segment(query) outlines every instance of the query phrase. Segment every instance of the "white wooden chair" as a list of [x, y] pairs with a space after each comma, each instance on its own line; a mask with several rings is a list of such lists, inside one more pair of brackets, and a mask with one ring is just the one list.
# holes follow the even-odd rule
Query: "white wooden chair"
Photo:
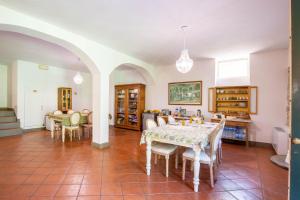
[[84, 114], [89, 114], [91, 111], [88, 109], [83, 109], [82, 112]]
[[70, 110], [67, 111], [67, 114], [73, 114], [74, 112], [74, 111], [70, 109]]
[[157, 117], [158, 125], [161, 126], [165, 126], [166, 125], [166, 121], [160, 116]]
[[[61, 122], [54, 122], [54, 129], [56, 137], [60, 138], [59, 137], [59, 132], [62, 128], [62, 126]], [[64, 113], [60, 110], [57, 110], [53, 112], [53, 115], [61, 115]]]
[[77, 134], [79, 141], [80, 139], [79, 126], [81, 115], [79, 112], [73, 112], [75, 113], [71, 114], [70, 119], [70, 126], [63, 126], [65, 127], [65, 131], [68, 131], [69, 133], [70, 139], [72, 142], [73, 135], [73, 131], [77, 131]]
[[[200, 163], [209, 165], [210, 171], [210, 175], [211, 187], [214, 187], [214, 163], [218, 162], [217, 161], [217, 158], [219, 143], [220, 138], [221, 140], [223, 129], [219, 124], [210, 137], [210, 147], [209, 151], [201, 151], [200, 154]], [[182, 178], [184, 181], [185, 177], [185, 172], [186, 164], [186, 160], [194, 161], [194, 152], [193, 150], [189, 148], [183, 154], [183, 165]]]
[[169, 115], [168, 118], [168, 123], [171, 124], [175, 124], [176, 122], [175, 118], [173, 116]]
[[88, 121], [88, 123], [86, 124], [82, 124], [83, 129], [83, 133], [85, 133], [86, 128], [88, 132], [88, 137], [89, 139], [91, 134], [92, 136], [92, 129], [93, 125], [92, 120], [92, 112], [90, 112], [87, 117]]
[[[155, 164], [157, 164], [157, 156], [160, 155], [165, 157], [166, 161], [166, 177], [170, 176], [169, 175], [169, 159], [170, 155], [174, 154], [176, 151], [177, 147], [177, 146], [169, 144], [154, 142], [153, 141], [151, 148], [152, 152], [155, 156]], [[147, 119], [146, 124], [147, 129], [151, 129], [157, 127], [157, 125], [154, 120], [150, 119]], [[178, 154], [176, 153], [175, 163], [175, 167], [177, 170], [178, 166]]]

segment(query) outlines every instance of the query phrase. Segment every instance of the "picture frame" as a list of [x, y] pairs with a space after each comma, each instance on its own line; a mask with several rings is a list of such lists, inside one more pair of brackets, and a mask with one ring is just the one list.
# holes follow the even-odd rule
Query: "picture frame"
[[168, 84], [168, 104], [171, 105], [202, 105], [202, 81], [188, 81], [186, 82], [173, 82]]

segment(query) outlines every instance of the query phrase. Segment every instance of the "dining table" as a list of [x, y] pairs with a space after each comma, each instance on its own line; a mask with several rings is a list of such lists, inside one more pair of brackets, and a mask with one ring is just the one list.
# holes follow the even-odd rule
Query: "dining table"
[[[62, 127], [62, 142], [66, 141], [65, 140], [65, 127], [71, 125], [70, 118], [72, 114], [63, 114], [55, 115], [50, 113], [48, 116], [50, 120], [50, 126], [51, 134], [51, 138], [54, 138], [55, 124], [57, 122], [61, 123]], [[84, 124], [88, 122], [88, 118], [87, 120], [88, 114], [86, 113], [81, 113], [80, 121], [79, 124]]]
[[157, 142], [171, 144], [184, 147], [191, 148], [195, 152], [195, 156], [193, 164], [194, 166], [194, 176], [193, 180], [194, 188], [194, 192], [198, 192], [199, 186], [200, 162], [200, 153], [209, 143], [210, 136], [213, 131], [218, 127], [218, 123], [207, 122], [200, 124], [194, 122], [190, 123], [188, 120], [183, 123], [177, 122], [173, 124], [168, 124], [164, 126], [160, 126], [150, 129], [144, 130], [141, 137], [140, 144], [146, 144], [146, 172], [149, 177], [151, 173], [151, 146], [152, 142]]

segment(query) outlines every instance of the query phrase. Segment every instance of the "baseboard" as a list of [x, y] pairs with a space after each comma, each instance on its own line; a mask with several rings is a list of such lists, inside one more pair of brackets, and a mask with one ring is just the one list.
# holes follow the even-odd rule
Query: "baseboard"
[[109, 148], [110, 144], [108, 143], [104, 143], [100, 144], [92, 142], [92, 147], [96, 148], [101, 149]]
[[42, 127], [40, 128], [25, 129], [21, 129], [23, 130], [23, 133], [35, 132], [42, 131], [46, 130], [45, 127]]

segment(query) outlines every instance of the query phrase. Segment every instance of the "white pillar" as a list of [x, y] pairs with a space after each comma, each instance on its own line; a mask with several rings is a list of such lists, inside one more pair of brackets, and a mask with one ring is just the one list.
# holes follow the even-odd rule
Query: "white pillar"
[[109, 146], [109, 121], [108, 117], [109, 113], [109, 73], [105, 73], [103, 72], [100, 74], [93, 74], [93, 129], [93, 135], [92, 142], [93, 146], [100, 148], [104, 148]]

